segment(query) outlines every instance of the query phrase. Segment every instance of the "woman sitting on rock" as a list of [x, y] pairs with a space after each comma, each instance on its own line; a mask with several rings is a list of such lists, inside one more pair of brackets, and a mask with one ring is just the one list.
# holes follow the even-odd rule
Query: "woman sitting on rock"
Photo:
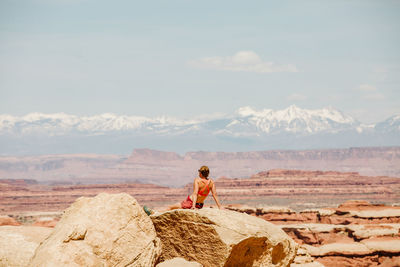
[[219, 209], [221, 209], [221, 205], [220, 205], [216, 191], [215, 183], [210, 179], [208, 178], [209, 172], [209, 168], [206, 166], [202, 166], [198, 171], [200, 176], [194, 179], [193, 188], [193, 192], [191, 196], [188, 196], [186, 200], [182, 202], [182, 208], [189, 208], [193, 209], [195, 208], [200, 209], [203, 207], [205, 199], [206, 199], [210, 191], [211, 191], [213, 197]]

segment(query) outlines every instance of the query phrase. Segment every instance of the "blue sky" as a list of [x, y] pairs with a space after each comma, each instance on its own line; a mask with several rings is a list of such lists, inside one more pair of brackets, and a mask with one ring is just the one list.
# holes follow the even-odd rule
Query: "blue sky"
[[294, 104], [302, 108], [312, 109], [332, 106], [364, 122], [377, 122], [400, 112], [400, 1], [188, 1], [124, 1], [60, 0], [1, 0], [0, 5], [0, 114], [22, 115], [32, 112], [56, 113], [63, 112], [78, 115], [90, 115], [108, 112], [119, 114], [152, 116], [165, 115], [187, 118], [208, 114], [231, 113], [240, 107], [282, 109]]

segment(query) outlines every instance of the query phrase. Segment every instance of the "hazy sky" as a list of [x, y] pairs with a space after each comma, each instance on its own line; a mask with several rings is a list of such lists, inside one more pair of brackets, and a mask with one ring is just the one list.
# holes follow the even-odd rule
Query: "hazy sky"
[[22, 115], [32, 112], [56, 113], [63, 112], [78, 115], [90, 115], [108, 112], [119, 114], [152, 116], [165, 115], [187, 118], [204, 114], [231, 113], [240, 107], [283, 109], [292, 104], [310, 109], [332, 106], [364, 122], [377, 122], [400, 112], [400, 1], [320, 1], [193, 1], [189, 0], [147, 1], [59, 0], [0, 0], [0, 114]]

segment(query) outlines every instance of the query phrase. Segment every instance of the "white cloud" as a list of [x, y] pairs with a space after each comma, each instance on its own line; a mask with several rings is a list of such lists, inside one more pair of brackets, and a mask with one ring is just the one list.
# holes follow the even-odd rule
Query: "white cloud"
[[223, 57], [219, 56], [213, 57], [207, 57], [196, 60], [190, 61], [189, 64], [195, 67], [207, 69], [220, 70], [239, 72], [271, 73], [276, 72], [298, 72], [297, 67], [292, 64], [283, 65], [272, 62], [263, 61], [258, 54], [252, 51], [240, 51], [232, 56]]
[[366, 92], [370, 92], [377, 91], [377, 88], [374, 86], [367, 84], [361, 84], [358, 89], [358, 90]]
[[307, 99], [307, 96], [300, 94], [294, 93], [290, 95], [287, 98], [287, 100], [294, 101], [303, 101]]

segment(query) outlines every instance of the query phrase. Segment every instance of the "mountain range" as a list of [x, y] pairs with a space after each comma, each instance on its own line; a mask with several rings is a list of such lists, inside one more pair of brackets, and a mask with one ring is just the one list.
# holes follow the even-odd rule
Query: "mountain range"
[[275, 149], [307, 149], [364, 146], [393, 146], [400, 145], [400, 115], [393, 116], [384, 121], [374, 124], [365, 124], [331, 107], [315, 110], [302, 109], [293, 105], [283, 110], [274, 110], [268, 109], [258, 110], [248, 107], [242, 107], [232, 114], [212, 118], [184, 120], [166, 116], [153, 118], [138, 116], [117, 115], [108, 113], [92, 116], [79, 116], [62, 113], [51, 114], [31, 113], [20, 117], [8, 115], [0, 115], [0, 154], [82, 153], [128, 153], [133, 148], [143, 147], [180, 152], [195, 150], [220, 151], [241, 151]]

